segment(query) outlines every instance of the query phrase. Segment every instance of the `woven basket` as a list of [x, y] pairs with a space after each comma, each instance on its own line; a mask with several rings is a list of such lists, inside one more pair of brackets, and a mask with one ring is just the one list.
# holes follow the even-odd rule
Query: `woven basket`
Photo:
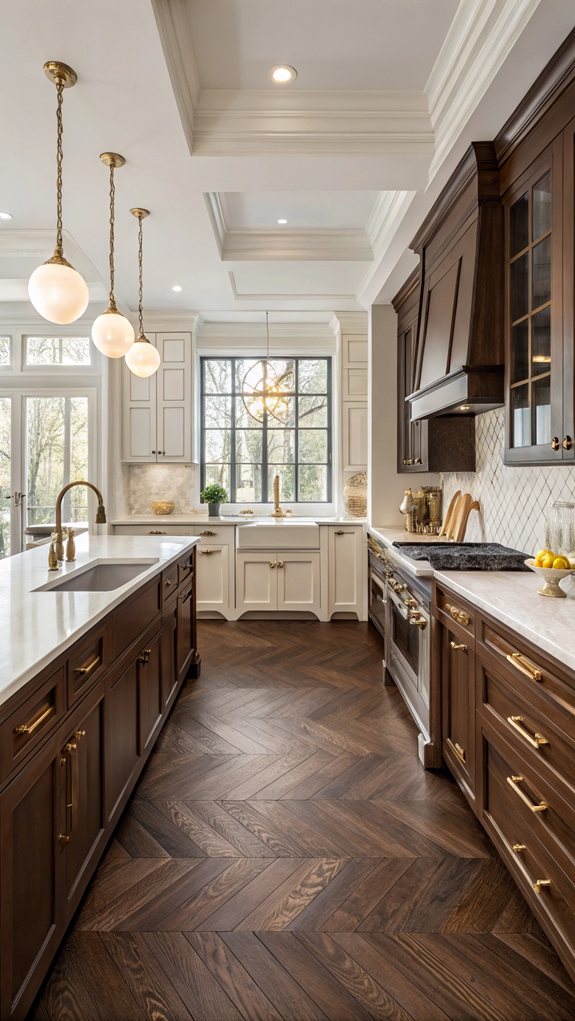
[[346, 513], [354, 517], [365, 517], [367, 514], [367, 472], [359, 472], [348, 478], [344, 486], [344, 504]]

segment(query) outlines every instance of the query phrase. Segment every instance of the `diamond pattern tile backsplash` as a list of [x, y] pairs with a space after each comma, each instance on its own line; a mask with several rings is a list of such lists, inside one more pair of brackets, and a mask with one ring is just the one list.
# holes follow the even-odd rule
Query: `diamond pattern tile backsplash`
[[446, 510], [454, 491], [470, 492], [481, 504], [481, 513], [472, 512], [465, 537], [466, 541], [494, 541], [532, 554], [544, 544], [545, 528], [548, 512], [556, 500], [575, 500], [575, 467], [508, 467], [503, 464], [502, 454], [504, 445], [504, 409], [498, 409], [476, 417], [476, 473], [446, 473], [441, 476], [443, 487], [443, 505]]

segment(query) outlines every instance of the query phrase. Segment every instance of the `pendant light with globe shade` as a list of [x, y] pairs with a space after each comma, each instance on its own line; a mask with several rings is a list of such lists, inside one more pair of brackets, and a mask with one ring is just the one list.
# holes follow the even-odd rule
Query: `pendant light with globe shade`
[[100, 160], [109, 167], [109, 268], [110, 284], [108, 306], [104, 313], [97, 317], [92, 326], [92, 339], [99, 352], [110, 358], [118, 358], [124, 356], [134, 342], [134, 330], [129, 320], [118, 311], [114, 295], [115, 277], [115, 188], [114, 173], [116, 169], [124, 166], [125, 160], [123, 156], [112, 152], [105, 152], [100, 155]]
[[159, 367], [161, 361], [159, 351], [149, 340], [144, 333], [143, 322], [143, 239], [142, 222], [149, 214], [149, 210], [139, 207], [135, 207], [129, 211], [138, 219], [138, 260], [139, 282], [139, 302], [138, 306], [139, 322], [139, 333], [134, 343], [125, 355], [125, 360], [131, 372], [138, 377], [145, 378], [154, 374]]

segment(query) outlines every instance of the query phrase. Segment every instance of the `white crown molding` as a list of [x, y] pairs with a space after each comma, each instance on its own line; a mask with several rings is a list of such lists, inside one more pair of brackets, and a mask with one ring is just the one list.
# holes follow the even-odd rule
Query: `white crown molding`
[[435, 152], [430, 166], [429, 177], [431, 181], [456, 141], [542, 0], [461, 0], [445, 40], [432, 69], [425, 87], [425, 93], [428, 99], [431, 122], [435, 136]]
[[303, 302], [326, 301], [333, 302], [334, 305], [340, 302], [347, 301], [357, 303], [355, 294], [327, 293], [273, 293], [265, 292], [255, 293], [239, 292], [236, 285], [235, 276], [233, 271], [229, 271], [228, 275], [232, 291], [234, 298], [238, 301], [271, 302], [289, 302], [296, 301]]
[[194, 52], [191, 28], [187, 10], [187, 0], [152, 0], [152, 6], [169, 75], [190, 153], [193, 149], [194, 112], [199, 100], [201, 88]]
[[332, 319], [332, 330], [343, 335], [367, 335], [368, 329], [368, 315], [367, 311], [350, 312], [340, 311], [334, 311]]
[[204, 200], [220, 256], [222, 259], [227, 229], [223, 206], [223, 197], [217, 192], [204, 193]]
[[[192, 332], [196, 331], [201, 320], [200, 313], [174, 310], [158, 310], [144, 312], [144, 329], [146, 333], [180, 332]], [[134, 326], [138, 326], [138, 317], [136, 313], [132, 313], [129, 317]]]
[[366, 233], [370, 241], [375, 259], [380, 259], [387, 249], [396, 232], [398, 226], [417, 192], [411, 191], [386, 191], [381, 192], [371, 213], [366, 226]]
[[[222, 341], [233, 339], [250, 342], [258, 348], [265, 347], [267, 339], [266, 324], [260, 320], [252, 322], [240, 322], [218, 321], [203, 322], [197, 332], [198, 343]], [[300, 321], [292, 322], [270, 323], [269, 329], [270, 343], [270, 349], [286, 340], [309, 339], [315, 341], [327, 340], [332, 342], [334, 338], [334, 332], [329, 322]]]
[[372, 261], [373, 251], [364, 230], [327, 228], [290, 230], [229, 229], [225, 235], [222, 258], [225, 261]]

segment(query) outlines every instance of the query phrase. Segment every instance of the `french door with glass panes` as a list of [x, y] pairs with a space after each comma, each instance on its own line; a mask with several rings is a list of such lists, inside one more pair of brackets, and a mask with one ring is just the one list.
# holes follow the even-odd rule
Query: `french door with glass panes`
[[[93, 396], [90, 391], [55, 392], [51, 390], [5, 391], [0, 391], [0, 559], [22, 551], [30, 539], [42, 532], [49, 535], [55, 519], [55, 505], [57, 494], [67, 482], [78, 479], [94, 477], [96, 467], [94, 445], [90, 443], [90, 424]], [[63, 521], [75, 524], [88, 521], [87, 492], [84, 487], [71, 490], [63, 502]]]

